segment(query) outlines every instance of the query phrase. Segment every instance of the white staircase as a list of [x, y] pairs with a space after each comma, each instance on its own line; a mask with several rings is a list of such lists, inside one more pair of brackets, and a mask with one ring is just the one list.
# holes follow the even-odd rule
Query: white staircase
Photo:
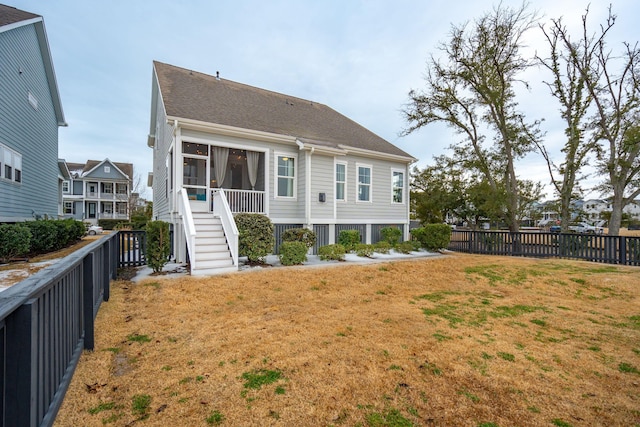
[[234, 266], [232, 257], [223, 228], [220, 218], [215, 217], [212, 213], [206, 213], [193, 212], [193, 220], [195, 227], [195, 263], [192, 262], [191, 275], [210, 275], [236, 271], [238, 266]]

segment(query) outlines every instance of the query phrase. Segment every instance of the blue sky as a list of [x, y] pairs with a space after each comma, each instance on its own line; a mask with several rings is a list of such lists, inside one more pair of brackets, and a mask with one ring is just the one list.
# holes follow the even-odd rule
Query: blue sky
[[[272, 0], [216, 0], [111, 0], [102, 2], [86, 0], [4, 0], [5, 4], [43, 16], [48, 36], [65, 116], [69, 126], [60, 130], [59, 156], [71, 162], [83, 162], [89, 159], [131, 162], [146, 186], [146, 174], [152, 170], [152, 152], [146, 145], [149, 123], [152, 61], [156, 60], [214, 75], [218, 70], [223, 78], [323, 103], [356, 121], [419, 159], [418, 166], [423, 167], [459, 138], [442, 124], [427, 127], [407, 137], [398, 136], [406, 125], [400, 113], [410, 89], [422, 88], [427, 56], [437, 53], [438, 43], [446, 41], [452, 24], [459, 25], [491, 9], [494, 3], [486, 1], [454, 0], [397, 0], [393, 2], [377, 0]], [[526, 74], [533, 88], [520, 99], [521, 108], [530, 120], [543, 118], [549, 147], [560, 147], [563, 129], [556, 117], [558, 108], [542, 83], [544, 74], [538, 69]], [[569, 26], [577, 26], [589, 0], [539, 0], [530, 2], [531, 9], [541, 12], [543, 23], [562, 15]], [[634, 22], [640, 14], [640, 2], [628, 0], [613, 2], [613, 11], [619, 16], [612, 39], [614, 48], [619, 52], [621, 40], [633, 42], [639, 39]], [[546, 168], [540, 156], [532, 154], [518, 165], [520, 177], [549, 182]], [[590, 22], [600, 24], [606, 15], [608, 2], [590, 6]], [[537, 30], [530, 35], [530, 48], [544, 53], [546, 48]], [[520, 6], [520, 1], [502, 0], [504, 5]]]

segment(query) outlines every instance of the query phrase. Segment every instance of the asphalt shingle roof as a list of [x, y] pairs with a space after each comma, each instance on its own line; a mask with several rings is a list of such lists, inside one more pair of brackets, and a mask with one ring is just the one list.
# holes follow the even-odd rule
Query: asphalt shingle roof
[[332, 147], [342, 145], [382, 153], [412, 158], [409, 154], [350, 119], [323, 104], [258, 88], [167, 64], [153, 61], [163, 102], [168, 116], [236, 127], [295, 137], [305, 142]]
[[13, 7], [2, 4], [0, 4], [0, 27], [27, 20], [39, 17], [41, 16], [35, 14], [17, 9]]

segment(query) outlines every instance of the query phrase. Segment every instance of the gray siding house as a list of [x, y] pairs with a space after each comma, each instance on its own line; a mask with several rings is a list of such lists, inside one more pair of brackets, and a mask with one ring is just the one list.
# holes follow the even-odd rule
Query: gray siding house
[[318, 234], [317, 247], [335, 242], [341, 229], [359, 229], [363, 242], [374, 243], [379, 240], [380, 229], [385, 226], [399, 226], [407, 239], [409, 226], [409, 167], [415, 160], [412, 156], [327, 106], [319, 103], [265, 90], [190, 70], [154, 61], [153, 67], [150, 129], [147, 144], [153, 149], [153, 171], [151, 176], [154, 218], [172, 223], [174, 232], [174, 250], [178, 263], [189, 259], [193, 275], [237, 269], [237, 232], [232, 215], [243, 212], [266, 214], [276, 226], [276, 242], [283, 230], [294, 227], [308, 227]]
[[60, 198], [61, 182], [58, 166], [58, 126], [66, 126], [43, 20], [41, 16], [0, 4], [0, 124], [0, 212], [0, 222], [17, 222], [42, 217], [57, 218], [61, 210]]
[[60, 158], [59, 163], [60, 173], [63, 178], [62, 187], [63, 213], [64, 217], [77, 219], [92, 224], [98, 224], [99, 219], [111, 219], [128, 221], [130, 217], [130, 211], [129, 202], [131, 198], [133, 170], [133, 164], [116, 162], [106, 159], [102, 161], [90, 160], [85, 163], [72, 163]]

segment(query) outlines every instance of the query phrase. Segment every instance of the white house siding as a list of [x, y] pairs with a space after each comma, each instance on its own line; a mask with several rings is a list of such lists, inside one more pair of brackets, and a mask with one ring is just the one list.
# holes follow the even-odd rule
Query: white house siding
[[[0, 67], [0, 115], [2, 122], [0, 129], [0, 143], [14, 150], [22, 155], [22, 183], [17, 183], [0, 180], [0, 222], [22, 221], [33, 218], [32, 211], [37, 215], [53, 217], [58, 217], [58, 123], [34, 24], [0, 32], [0, 57], [3, 58]], [[33, 108], [28, 99], [29, 92], [37, 101], [37, 109]]]

